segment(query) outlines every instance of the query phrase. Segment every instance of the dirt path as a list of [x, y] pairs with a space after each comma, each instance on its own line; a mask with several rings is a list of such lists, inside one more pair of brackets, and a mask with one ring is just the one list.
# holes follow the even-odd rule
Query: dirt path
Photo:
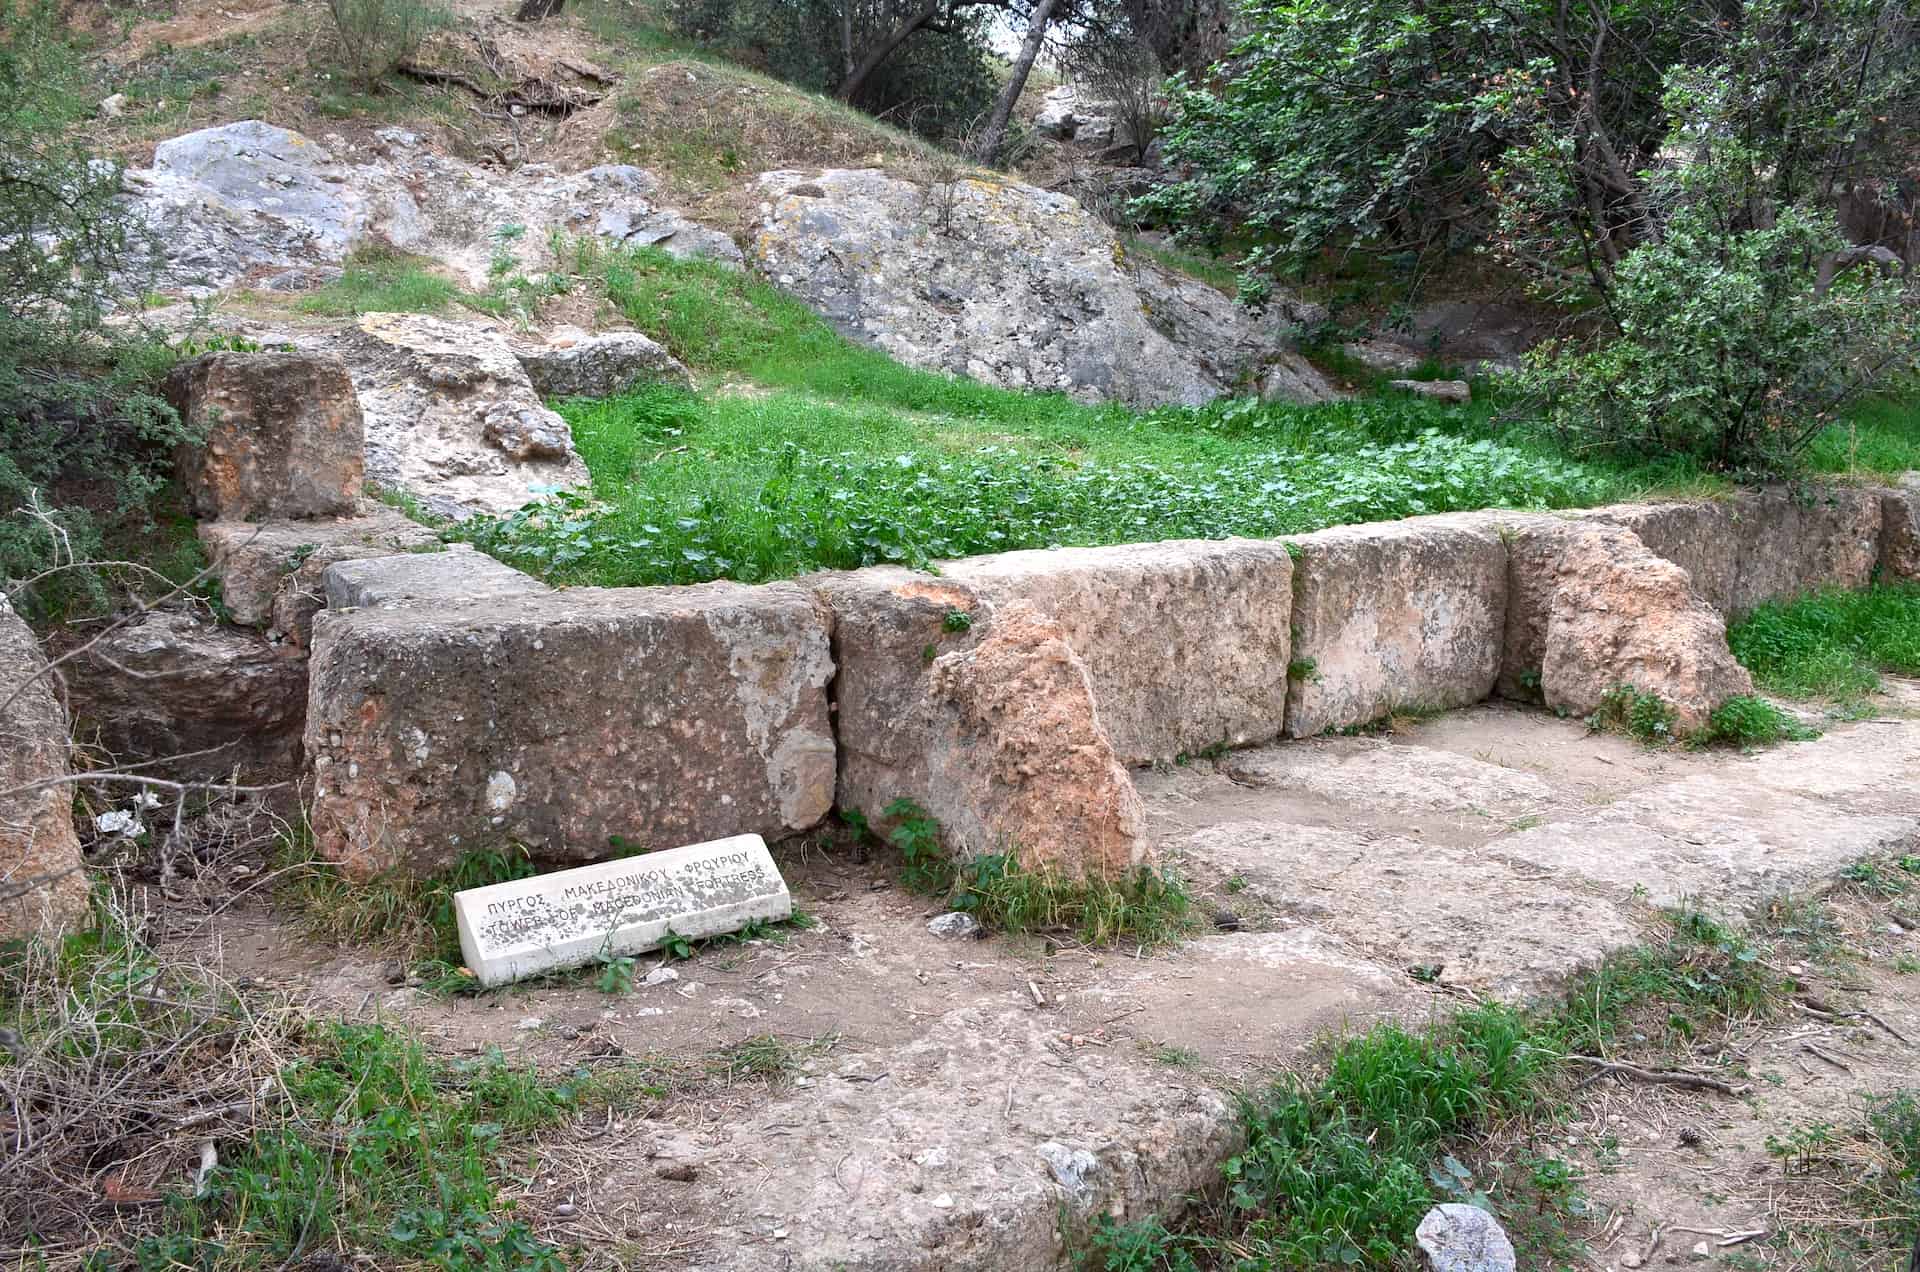
[[[1572, 971], [1643, 937], [1657, 907], [1682, 900], [1735, 916], [1782, 892], [1824, 884], [1862, 856], [1920, 852], [1920, 720], [1893, 713], [1758, 755], [1650, 750], [1538, 712], [1490, 703], [1376, 737], [1332, 738], [1258, 748], [1138, 777], [1164, 857], [1193, 881], [1218, 929], [1165, 953], [1100, 952], [1035, 939], [952, 942], [927, 933], [930, 904], [893, 886], [888, 865], [818, 844], [786, 846], [781, 861], [799, 904], [818, 924], [783, 941], [710, 946], [663, 982], [610, 996], [586, 981], [448, 1000], [393, 980], [382, 958], [318, 950], [265, 910], [233, 910], [179, 932], [174, 942], [343, 1016], [399, 1018], [454, 1054], [493, 1046], [563, 1071], [628, 1056], [691, 1063], [774, 1038], [781, 1080], [658, 1094], [548, 1146], [546, 1171], [523, 1186], [522, 1207], [555, 1241], [587, 1244], [597, 1266], [718, 1268], [1046, 1268], [1071, 1227], [1097, 1212], [1138, 1218], [1212, 1182], [1238, 1131], [1230, 1093], [1244, 1083], [1308, 1061], [1315, 1038], [1392, 1015], [1418, 1020], [1465, 995], [1521, 996], [1554, 988]], [[1605, 1218], [1593, 1235], [1596, 1260], [1622, 1268], [1664, 1227], [1657, 1257], [1692, 1252], [1679, 1227], [1727, 1229], [1779, 1223], [1778, 1162], [1765, 1156], [1765, 1135], [1794, 1118], [1895, 1084], [1913, 1052], [1876, 1028], [1810, 1017], [1741, 1035], [1755, 1073], [1779, 1071], [1752, 1108], [1647, 1089], [1608, 1089], [1567, 1146], [1588, 1161]], [[1865, 976], [1891, 1027], [1920, 1041], [1920, 998], [1892, 961], [1920, 955], [1920, 938], [1880, 920], [1875, 961], [1821, 982], [1829, 1002], [1849, 1002], [1841, 976]], [[1675, 1146], [1681, 1125], [1700, 1130], [1699, 1145]], [[1803, 1049], [1810, 1041], [1853, 1068], [1843, 1069]]]

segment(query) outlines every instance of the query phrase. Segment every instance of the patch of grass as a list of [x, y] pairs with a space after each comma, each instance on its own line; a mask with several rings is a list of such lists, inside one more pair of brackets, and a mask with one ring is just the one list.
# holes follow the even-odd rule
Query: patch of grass
[[342, 275], [298, 300], [297, 307], [301, 312], [330, 316], [354, 316], [371, 312], [439, 312], [461, 298], [464, 290], [452, 280], [433, 272], [427, 260], [384, 248], [360, 248], [348, 256]]
[[1737, 659], [1751, 671], [1759, 687], [1786, 697], [1831, 699], [1846, 703], [1876, 690], [1881, 672], [1920, 676], [1920, 584], [1880, 584], [1859, 592], [1825, 591], [1798, 600], [1761, 606], [1728, 629], [1728, 642]]
[[1657, 694], [1640, 691], [1629, 685], [1619, 684], [1609, 689], [1587, 721], [1590, 730], [1622, 733], [1649, 744], [1669, 742], [1676, 739], [1677, 711]]
[[1807, 741], [1819, 736], [1818, 731], [1804, 725], [1772, 703], [1750, 696], [1743, 695], [1730, 698], [1710, 715], [1707, 727], [1688, 740], [1692, 744], [1704, 746], [1720, 744], [1746, 748], [1770, 745], [1785, 741]]
[[1851, 405], [1841, 419], [1815, 439], [1805, 455], [1808, 466], [1815, 472], [1871, 476], [1885, 476], [1920, 468], [1920, 385], [1910, 381], [1887, 393]]
[[1202, 281], [1231, 296], [1239, 293], [1239, 276], [1234, 267], [1222, 259], [1167, 245], [1157, 245], [1135, 236], [1127, 236], [1122, 241], [1125, 252], [1142, 256], [1169, 270]]

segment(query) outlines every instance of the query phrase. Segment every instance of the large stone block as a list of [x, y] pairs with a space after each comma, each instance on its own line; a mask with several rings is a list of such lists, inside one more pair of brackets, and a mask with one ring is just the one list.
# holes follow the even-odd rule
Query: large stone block
[[1722, 614], [1729, 613], [1739, 589], [1742, 535], [1750, 532], [1750, 500], [1744, 495], [1727, 499], [1617, 505], [1594, 510], [1581, 519], [1622, 527], [1636, 535], [1649, 551], [1685, 569], [1697, 593]]
[[1891, 581], [1920, 582], [1920, 472], [1906, 474], [1896, 487], [1881, 491], [1882, 527], [1880, 566], [1885, 578]]
[[19, 790], [66, 777], [70, 773], [67, 721], [34, 634], [0, 596], [0, 793], [0, 816], [0, 941], [54, 933], [86, 919], [88, 888], [72, 818], [73, 789], [64, 783]]
[[311, 817], [318, 850], [363, 876], [394, 866], [429, 872], [472, 850], [512, 841], [553, 862], [591, 862], [609, 856], [611, 835], [656, 848], [753, 832], [772, 839], [818, 823], [834, 802], [834, 748], [825, 689], [834, 672], [828, 615], [810, 593], [790, 583], [754, 587], [717, 583], [688, 588], [590, 589], [323, 613], [316, 618], [307, 738], [315, 785]]
[[1633, 533], [1614, 527], [1589, 527], [1570, 537], [1561, 555], [1544, 648], [1542, 683], [1546, 705], [1574, 716], [1590, 715], [1614, 687], [1622, 685], [1657, 696], [1676, 710], [1675, 731], [1690, 734], [1706, 725], [1712, 712], [1730, 697], [1752, 693], [1752, 679], [1727, 648], [1725, 619], [1694, 590], [1687, 570], [1650, 552]]
[[221, 625], [187, 611], [157, 611], [104, 637], [68, 666], [67, 678], [78, 737], [122, 762], [153, 763], [152, 774], [172, 777], [221, 778], [237, 770], [247, 779], [268, 780], [292, 775], [296, 769], [307, 696], [305, 655], [290, 645], [273, 643], [259, 633]]
[[1232, 540], [1167, 542], [1113, 547], [1014, 552], [944, 564], [941, 575], [998, 604], [1024, 599], [1059, 624], [1070, 646], [1086, 666], [1102, 722], [1118, 758], [1129, 765], [1169, 759], [1223, 742], [1236, 746], [1273, 738], [1285, 725], [1286, 669], [1290, 660], [1293, 562], [1283, 543]]
[[[1012, 852], [1028, 868], [1114, 877], [1146, 860], [1143, 807], [1104, 729], [1092, 680], [1061, 625], [1020, 599], [997, 605], [962, 583], [888, 567], [812, 579], [834, 609], [839, 676], [836, 685], [841, 804], [877, 820], [896, 799], [912, 799], [939, 821], [947, 848], [959, 856]], [[955, 613], [969, 616], [965, 625], [949, 620]]]
[[691, 390], [692, 382], [688, 369], [653, 339], [633, 330], [590, 334], [575, 328], [560, 328], [540, 337], [514, 343], [513, 351], [536, 391], [545, 399], [587, 398], [598, 399], [616, 396], [644, 386], [657, 385]]
[[1295, 568], [1293, 663], [1285, 733], [1295, 738], [1371, 721], [1397, 709], [1457, 707], [1477, 702], [1491, 693], [1501, 666], [1507, 599], [1507, 550], [1495, 525], [1482, 516], [1441, 516], [1330, 529], [1296, 539], [1301, 555]]
[[1723, 612], [1734, 618], [1770, 601], [1784, 601], [1825, 588], [1857, 589], [1868, 585], [1880, 554], [1882, 499], [1878, 491], [1833, 486], [1814, 488], [1768, 488], [1740, 499], [1732, 537], [1740, 549], [1737, 580]]
[[351, 515], [363, 488], [363, 418], [348, 371], [339, 359], [319, 354], [217, 352], [195, 358], [174, 369], [164, 384], [165, 395], [183, 420], [203, 430], [203, 441], [181, 448], [177, 470], [195, 514], [200, 518], [246, 521]]
[[328, 609], [444, 603], [548, 593], [552, 590], [540, 581], [464, 544], [455, 544], [443, 551], [342, 561], [326, 569], [322, 582]]
[[222, 521], [201, 523], [198, 534], [220, 579], [222, 599], [232, 620], [239, 625], [265, 629], [270, 637], [283, 638], [303, 648], [309, 639], [312, 615], [326, 603], [321, 578], [328, 567], [339, 562], [411, 552], [437, 544], [437, 533], [398, 512], [364, 500], [359, 515], [344, 518], [256, 523]]
[[1499, 696], [1520, 701], [1541, 701], [1541, 677], [1549, 613], [1557, 583], [1559, 560], [1571, 535], [1581, 527], [1579, 522], [1557, 515], [1498, 512], [1486, 514], [1486, 521], [1504, 541], [1506, 548], [1506, 604], [1500, 666], [1494, 690]]

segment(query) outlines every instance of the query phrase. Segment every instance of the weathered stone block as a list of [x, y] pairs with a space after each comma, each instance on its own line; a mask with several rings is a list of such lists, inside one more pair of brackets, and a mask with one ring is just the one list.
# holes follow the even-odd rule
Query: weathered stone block
[[1910, 582], [1920, 581], [1920, 473], [1907, 473], [1895, 488], [1881, 491], [1882, 531], [1880, 566], [1887, 580]]
[[1699, 595], [1724, 614], [1729, 612], [1739, 587], [1741, 536], [1751, 531], [1747, 497], [1738, 496], [1728, 499], [1670, 503], [1617, 505], [1594, 510], [1581, 519], [1619, 526], [1634, 533], [1650, 552], [1685, 569]]
[[164, 393], [183, 420], [205, 431], [201, 444], [182, 447], [177, 469], [196, 517], [244, 521], [351, 515], [363, 488], [364, 431], [360, 407], [346, 368], [339, 359], [318, 354], [217, 352], [195, 358], [174, 369], [165, 382]]
[[644, 845], [683, 844], [748, 832], [774, 837], [815, 825], [834, 803], [834, 748], [825, 689], [833, 674], [828, 615], [808, 592], [790, 583], [754, 587], [717, 583], [687, 588], [583, 589], [456, 602], [326, 612], [316, 617], [307, 737], [315, 784], [311, 817], [318, 850], [362, 876], [395, 866], [427, 872], [475, 849], [513, 840], [548, 862], [604, 859], [613, 834]]
[[1825, 588], [1857, 589], [1866, 586], [1880, 557], [1882, 499], [1877, 491], [1831, 486], [1820, 488], [1770, 488], [1741, 498], [1732, 537], [1739, 547], [1738, 576], [1724, 613], [1735, 618], [1763, 603], [1786, 600]]
[[1223, 742], [1238, 746], [1277, 736], [1285, 722], [1286, 669], [1290, 660], [1293, 562], [1283, 543], [1241, 540], [1168, 542], [1110, 547], [1015, 552], [943, 564], [941, 575], [1000, 605], [1023, 599], [1059, 624], [1070, 646], [1085, 664], [1102, 722], [1119, 760], [1130, 765], [1169, 759]]
[[161, 776], [219, 778], [238, 770], [246, 778], [266, 780], [290, 775], [296, 770], [307, 695], [305, 655], [293, 646], [274, 644], [258, 633], [220, 625], [188, 612], [161, 611], [113, 632], [68, 666], [67, 681], [78, 734], [120, 761], [163, 762], [150, 771]]
[[[70, 785], [57, 784], [0, 796], [0, 899], [0, 941], [53, 933], [82, 922], [87, 914], [88, 887], [72, 818], [73, 791]], [[66, 777], [70, 773], [67, 721], [34, 634], [0, 596], [0, 705], [0, 792]]]
[[535, 341], [514, 344], [513, 351], [536, 391], [546, 399], [612, 397], [649, 384], [688, 389], [692, 387], [690, 372], [665, 348], [640, 332], [620, 331], [592, 334], [573, 328], [561, 328]]
[[197, 531], [222, 584], [221, 596], [233, 622], [243, 626], [265, 628], [270, 637], [282, 637], [303, 648], [307, 643], [313, 614], [326, 603], [321, 581], [326, 568], [341, 561], [405, 553], [437, 543], [437, 533], [398, 512], [364, 500], [359, 515], [347, 518], [255, 523], [222, 521], [202, 523]]
[[634, 955], [659, 947], [671, 934], [691, 941], [721, 935], [757, 920], [784, 920], [792, 914], [791, 894], [759, 835], [743, 835], [459, 892], [453, 901], [463, 960], [482, 986], [496, 986], [546, 971], [579, 966], [601, 957]]
[[442, 551], [344, 561], [327, 568], [322, 581], [328, 609], [442, 603], [549, 593], [552, 589], [538, 580], [464, 544], [455, 544]]
[[[939, 821], [948, 849], [960, 856], [1011, 852], [1027, 867], [1116, 877], [1147, 858], [1143, 808], [1103, 728], [1090, 675], [1059, 625], [1022, 600], [997, 606], [962, 583], [888, 567], [812, 579], [834, 609], [836, 648], [841, 667], [836, 689], [841, 804], [877, 819], [895, 799], [912, 799]], [[947, 618], [956, 612], [970, 616], [964, 631]]]
[[1495, 526], [1484, 518], [1442, 516], [1330, 529], [1295, 539], [1302, 554], [1295, 569], [1293, 661], [1285, 733], [1295, 738], [1371, 721], [1399, 708], [1442, 708], [1473, 704], [1491, 693], [1500, 670], [1507, 597], [1507, 551]]
[[1725, 619], [1696, 592], [1685, 569], [1650, 552], [1630, 531], [1611, 527], [1583, 529], [1569, 539], [1560, 559], [1544, 649], [1542, 685], [1547, 705], [1572, 715], [1587, 716], [1618, 684], [1658, 696], [1676, 710], [1675, 731], [1689, 734], [1705, 726], [1712, 712], [1730, 697], [1752, 693], [1752, 680], [1727, 648]]

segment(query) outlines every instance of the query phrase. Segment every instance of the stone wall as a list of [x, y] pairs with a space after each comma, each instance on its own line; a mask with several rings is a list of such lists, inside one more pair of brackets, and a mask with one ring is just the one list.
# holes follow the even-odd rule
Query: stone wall
[[[1696, 672], [1726, 668], [1723, 618], [1815, 588], [1920, 575], [1920, 486], [1891, 490], [1761, 491], [1713, 501], [1618, 506], [1559, 514], [1483, 512], [1345, 527], [1274, 541], [1181, 542], [1010, 553], [947, 563], [938, 575], [883, 567], [760, 586], [554, 591], [468, 550], [376, 556], [358, 539], [313, 583], [331, 607], [314, 621], [306, 746], [315, 781], [313, 820], [322, 850], [366, 873], [398, 865], [426, 870], [506, 836], [553, 860], [585, 861], [614, 852], [613, 838], [656, 847], [750, 831], [774, 838], [816, 826], [836, 803], [882, 823], [895, 800], [912, 800], [937, 818], [958, 852], [1011, 852], [1031, 866], [1115, 874], [1146, 858], [1139, 806], [1124, 769], [1206, 750], [1362, 726], [1398, 710], [1463, 707], [1492, 695], [1570, 701], [1617, 676], [1692, 676], [1691, 720], [1740, 677]], [[1570, 583], [1562, 567], [1574, 545], [1611, 563]], [[1673, 630], [1652, 641], [1646, 611], [1672, 602]]]

